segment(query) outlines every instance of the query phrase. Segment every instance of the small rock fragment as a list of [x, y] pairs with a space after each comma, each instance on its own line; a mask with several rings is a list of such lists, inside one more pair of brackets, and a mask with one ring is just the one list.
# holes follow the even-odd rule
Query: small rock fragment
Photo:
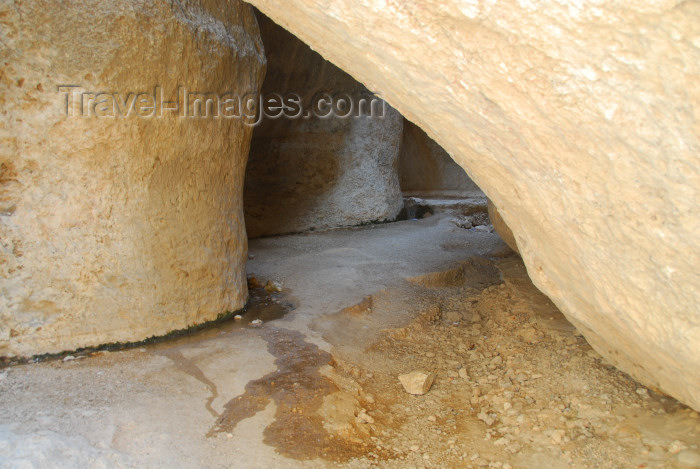
[[461, 228], [466, 229], [470, 229], [474, 226], [469, 218], [465, 216], [461, 216], [452, 222], [456, 225]]
[[700, 467], [700, 455], [697, 451], [689, 450], [681, 450], [676, 456], [679, 462], [686, 465], [690, 467]]
[[519, 452], [521, 447], [521, 445], [517, 442], [511, 442], [506, 448], [506, 450], [513, 454], [515, 454]]
[[255, 319], [249, 324], [253, 327], [258, 327], [262, 326], [263, 322], [263, 321], [259, 319]]
[[538, 341], [539, 335], [538, 331], [532, 327], [527, 327], [520, 330], [516, 333], [522, 338], [522, 340], [528, 343], [535, 343]]
[[63, 362], [66, 362], [71, 361], [76, 359], [75, 356], [69, 355], [63, 358]]
[[477, 418], [483, 421], [488, 426], [492, 426], [495, 421], [495, 419], [489, 415], [489, 414], [482, 410], [477, 416]]
[[457, 323], [463, 320], [462, 316], [459, 312], [455, 311], [449, 311], [443, 314], [443, 318], [447, 321], [454, 323]]
[[282, 290], [282, 285], [280, 282], [269, 280], [265, 286], [265, 290], [271, 293], [281, 292]]
[[674, 440], [669, 446], [669, 447], [668, 451], [672, 454], [677, 454], [684, 450], [688, 449], [688, 448], [685, 444], [678, 440]]
[[420, 371], [414, 371], [410, 373], [399, 375], [399, 380], [407, 393], [415, 395], [422, 395], [427, 393], [430, 389], [434, 381], [435, 375], [434, 373], [428, 373]]
[[234, 318], [234, 320], [239, 321], [243, 320], [242, 319], [242, 316], [240, 315], [235, 315]]
[[565, 433], [564, 430], [558, 429], [560, 430], [554, 430], [551, 435], [551, 439], [552, 443], [557, 445], [561, 444]]
[[357, 415], [356, 419], [358, 423], [361, 423], [374, 424], [374, 418], [367, 414], [365, 409], [362, 409], [360, 413]]
[[249, 288], [263, 288], [263, 284], [254, 276], [252, 276], [248, 278], [248, 284]]

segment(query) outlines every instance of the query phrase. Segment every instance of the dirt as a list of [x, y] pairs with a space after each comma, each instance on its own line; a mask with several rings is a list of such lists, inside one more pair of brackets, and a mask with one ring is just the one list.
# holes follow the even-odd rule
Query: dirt
[[[609, 365], [586, 342], [542, 293], [533, 287], [518, 257], [496, 260], [474, 259], [467, 264], [472, 272], [480, 272], [482, 286], [493, 281], [486, 263], [499, 270], [501, 281], [484, 288], [474, 288], [475, 275], [463, 275], [463, 268], [411, 279], [411, 287], [385, 291], [363, 301], [374, 306], [364, 314], [373, 316], [374, 328], [381, 328], [382, 316], [392, 316], [391, 308], [382, 310], [381, 304], [411, 304], [410, 320], [402, 327], [385, 328], [359, 356], [337, 334], [329, 333], [335, 358], [349, 376], [354, 376], [363, 393], [372, 394], [375, 405], [367, 412], [379, 421], [390, 415], [390, 419], [369, 437], [378, 447], [392, 450], [397, 457], [373, 463], [379, 467], [403, 467], [592, 468], [676, 468], [697, 467], [700, 423], [697, 413], [673, 400], [646, 388]], [[429, 394], [410, 397], [400, 386], [396, 375], [415, 370], [434, 372], [438, 377]], [[330, 320], [348, 330], [367, 322], [349, 307]], [[367, 467], [369, 458], [355, 460], [346, 467]], [[331, 332], [335, 327], [327, 322], [322, 328]]]

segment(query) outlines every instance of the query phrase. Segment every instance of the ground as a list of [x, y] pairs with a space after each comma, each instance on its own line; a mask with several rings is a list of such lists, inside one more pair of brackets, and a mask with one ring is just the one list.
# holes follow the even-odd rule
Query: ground
[[[241, 321], [234, 320], [178, 338], [124, 350], [75, 354], [56, 360], [7, 367], [0, 371], [0, 467], [165, 467], [170, 468], [349, 467], [474, 467], [677, 468], [700, 467], [700, 419], [696, 412], [641, 385], [609, 365], [582, 338], [550, 302], [531, 285], [521, 261], [487, 227], [466, 223], [464, 217], [442, 212], [421, 220], [255, 240], [250, 243], [249, 272], [254, 302]], [[406, 394], [397, 375], [416, 370], [435, 373], [437, 379], [428, 393], [418, 396]], [[265, 292], [267, 280], [280, 282], [283, 292]], [[261, 326], [250, 323], [260, 316]]]

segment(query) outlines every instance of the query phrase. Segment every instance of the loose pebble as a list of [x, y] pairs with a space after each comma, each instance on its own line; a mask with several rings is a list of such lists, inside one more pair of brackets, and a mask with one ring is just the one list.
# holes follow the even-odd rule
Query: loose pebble
[[400, 375], [398, 378], [404, 389], [407, 393], [415, 395], [424, 395], [430, 390], [435, 378], [435, 374], [421, 371], [414, 371], [409, 373]]

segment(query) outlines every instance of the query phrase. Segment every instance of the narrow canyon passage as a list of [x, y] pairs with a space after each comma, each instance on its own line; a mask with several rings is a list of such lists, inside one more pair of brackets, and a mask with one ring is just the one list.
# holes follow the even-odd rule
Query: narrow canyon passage
[[515, 468], [700, 468], [700, 111], [700, 2], [670, 0], [584, 5], [579, 1], [352, 0], [28, 1], [0, 2], [0, 469], [41, 468]]
[[[696, 412], [631, 380], [602, 359], [529, 281], [521, 262], [493, 232], [464, 228], [464, 216], [437, 210], [435, 215], [419, 220], [251, 240], [248, 269], [258, 306], [289, 305], [283, 317], [265, 316], [262, 326], [251, 325], [244, 312], [243, 327], [235, 320], [180, 338], [128, 350], [79, 354], [59, 360], [6, 368], [1, 373], [0, 462], [9, 468], [30, 460], [38, 467], [243, 467], [500, 467], [691, 467], [700, 441], [700, 421]], [[403, 390], [397, 376], [417, 369], [437, 374], [429, 393], [413, 397]], [[280, 283], [283, 292], [263, 293], [268, 279]]]

